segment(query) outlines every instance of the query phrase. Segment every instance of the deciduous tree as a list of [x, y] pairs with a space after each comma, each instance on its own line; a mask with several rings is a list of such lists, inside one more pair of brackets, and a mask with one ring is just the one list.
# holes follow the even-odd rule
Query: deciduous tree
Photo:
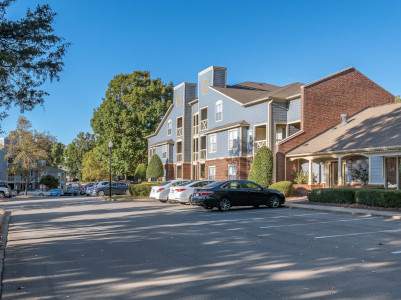
[[98, 152], [98, 149], [94, 148], [85, 154], [83, 158], [82, 167], [82, 180], [87, 182], [100, 180], [108, 178], [107, 162], [102, 161]]

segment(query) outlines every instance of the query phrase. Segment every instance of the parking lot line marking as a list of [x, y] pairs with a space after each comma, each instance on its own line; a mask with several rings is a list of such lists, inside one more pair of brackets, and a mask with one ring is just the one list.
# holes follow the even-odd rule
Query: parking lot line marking
[[[332, 235], [322, 236], [318, 236], [314, 238], [316, 239], [323, 239], [330, 238], [343, 237], [352, 236], [363, 235], [379, 233], [390, 233], [401, 232], [401, 229], [391, 229], [389, 230], [374, 231], [366, 232], [353, 233], [343, 234]], [[401, 254], [401, 251], [400, 252]]]
[[392, 254], [401, 254], [401, 250], [397, 251], [392, 252]]
[[375, 219], [379, 217], [362, 217], [364, 218], [350, 219], [344, 219], [328, 221], [317, 222], [305, 223], [297, 223], [293, 224], [277, 225], [266, 226], [258, 227], [262, 229], [276, 228], [285, 227], [304, 226], [308, 226], [318, 224], [323, 224], [341, 222], [350, 222], [357, 221]]
[[302, 214], [286, 215], [279, 216], [269, 217], [272, 218], [283, 218], [296, 217], [301, 216], [318, 215], [324, 215], [329, 213], [325, 213], [321, 212], [322, 213], [306, 213]]

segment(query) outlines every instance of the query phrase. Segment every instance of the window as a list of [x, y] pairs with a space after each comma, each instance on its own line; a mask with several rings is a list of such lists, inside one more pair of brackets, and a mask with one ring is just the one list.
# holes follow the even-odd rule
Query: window
[[277, 142], [282, 140], [286, 138], [286, 125], [284, 124], [277, 124], [276, 127], [276, 140]]
[[233, 150], [237, 150], [238, 146], [238, 130], [236, 129], [232, 130], [231, 129], [228, 133], [228, 150], [232, 151]]
[[167, 145], [163, 145], [162, 148], [162, 158], [167, 158]]
[[172, 119], [168, 120], [167, 127], [167, 135], [171, 135], [172, 133], [172, 120], [170, 120]]
[[214, 166], [209, 166], [208, 171], [208, 179], [213, 180], [215, 180], [216, 176], [216, 167]]
[[212, 134], [210, 135], [209, 136], [209, 153], [213, 153], [217, 152], [217, 138], [216, 134]]
[[241, 188], [248, 189], [259, 190], [262, 188], [259, 185], [253, 182], [249, 181], [245, 181], [241, 183]]
[[234, 181], [230, 182], [226, 184], [223, 186], [221, 187], [224, 189], [239, 189], [240, 187], [239, 183], [237, 181]]
[[233, 164], [229, 164], [231, 165], [228, 165], [228, 178], [229, 180], [233, 180], [237, 178], [237, 166]]
[[216, 102], [215, 109], [215, 121], [217, 122], [222, 121], [223, 117], [223, 104], [222, 100], [220, 100]]

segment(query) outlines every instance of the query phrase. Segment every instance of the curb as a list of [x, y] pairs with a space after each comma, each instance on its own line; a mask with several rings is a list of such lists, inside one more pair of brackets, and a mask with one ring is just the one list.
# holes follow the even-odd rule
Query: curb
[[318, 205], [302, 204], [286, 202], [285, 205], [290, 208], [298, 208], [314, 210], [323, 211], [327, 211], [339, 213], [359, 214], [364, 215], [380, 216], [390, 218], [396, 220], [401, 220], [401, 212], [382, 211], [366, 209], [348, 208], [343, 207], [327, 206]]
[[3, 216], [2, 217], [2, 239], [0, 242], [0, 300], [2, 297], [3, 285], [4, 265], [5, 256], [7, 241], [8, 235], [8, 231], [9, 223], [11, 215], [11, 212], [7, 211], [5, 211]]

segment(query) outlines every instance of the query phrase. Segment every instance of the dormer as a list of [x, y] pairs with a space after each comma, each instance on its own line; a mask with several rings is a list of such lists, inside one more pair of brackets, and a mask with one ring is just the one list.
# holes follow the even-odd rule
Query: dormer
[[226, 67], [211, 66], [198, 73], [198, 89], [199, 87], [198, 94], [199, 96], [207, 94], [209, 91], [208, 87], [210, 86], [221, 87], [226, 87], [227, 77]]

